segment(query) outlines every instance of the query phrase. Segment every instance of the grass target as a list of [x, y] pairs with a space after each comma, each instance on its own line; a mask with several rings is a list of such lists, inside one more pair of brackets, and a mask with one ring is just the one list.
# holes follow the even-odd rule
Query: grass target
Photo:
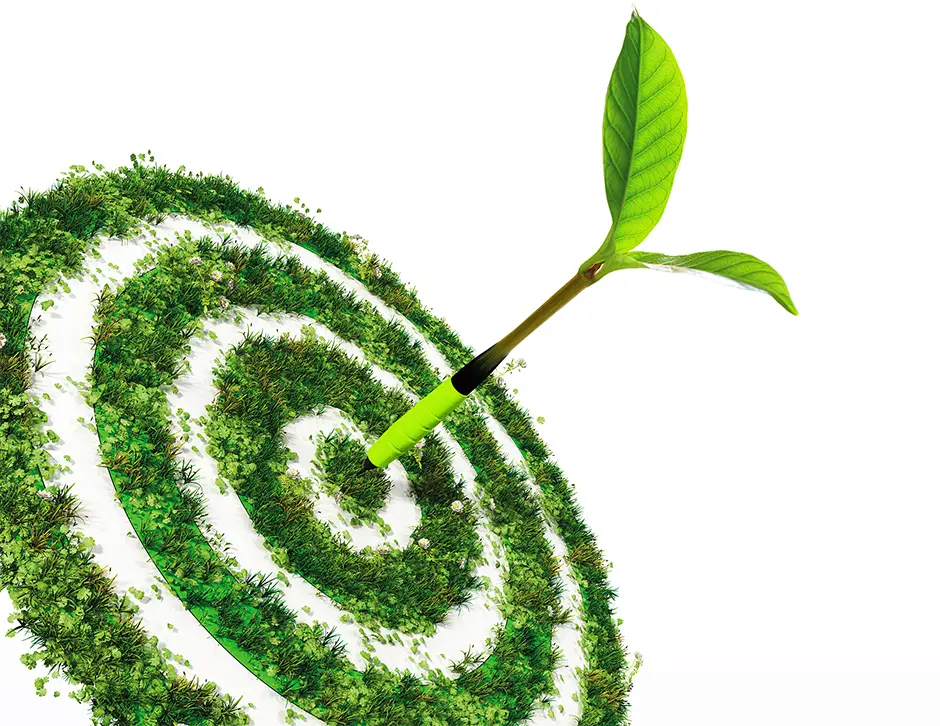
[[384, 470], [360, 472], [367, 445], [474, 355], [358, 237], [335, 233], [316, 221], [305, 204], [279, 205], [228, 178], [157, 166], [149, 153], [116, 170], [75, 166], [46, 192], [27, 192], [0, 217], [0, 581], [17, 608], [11, 633], [27, 633], [36, 649], [23, 658], [29, 667], [41, 663], [70, 681], [96, 724], [238, 724], [300, 719], [324, 724], [622, 724], [637, 658], [628, 656], [613, 615], [607, 563], [580, 515], [572, 490], [522, 408], [498, 378], [486, 381], [418, 447]]

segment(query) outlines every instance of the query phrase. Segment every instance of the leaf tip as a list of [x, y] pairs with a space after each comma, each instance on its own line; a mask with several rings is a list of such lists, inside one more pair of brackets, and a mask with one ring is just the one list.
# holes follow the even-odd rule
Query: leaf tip
[[785, 310], [795, 316], [799, 315], [798, 311], [783, 282], [782, 277], [779, 282], [783, 283], [784, 289], [783, 291], [776, 291], [764, 290], [764, 292], [768, 292]]
[[[767, 290], [767, 292], [771, 292], [772, 297], [788, 312], [797, 317], [799, 313], [782, 277], [774, 271], [778, 278], [782, 289], [773, 291]], [[772, 270], [769, 265], [767, 267]]]

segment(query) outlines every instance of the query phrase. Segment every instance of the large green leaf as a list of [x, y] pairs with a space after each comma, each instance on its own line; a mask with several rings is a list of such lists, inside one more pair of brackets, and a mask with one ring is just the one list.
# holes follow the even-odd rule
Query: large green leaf
[[671, 190], [684, 143], [687, 124], [687, 101], [684, 82], [675, 58], [665, 41], [634, 11], [626, 29], [625, 39], [608, 86], [603, 125], [603, 152], [606, 195], [612, 218], [611, 228], [601, 248], [580, 267], [582, 272], [595, 263], [604, 263], [595, 280], [614, 270], [637, 265], [626, 254], [644, 240], [662, 216]]
[[724, 277], [746, 286], [769, 294], [788, 311], [794, 315], [798, 313], [783, 279], [775, 269], [765, 262], [749, 254], [722, 250], [672, 256], [652, 252], [634, 251], [629, 256], [636, 262], [646, 266], [653, 265], [674, 269], [703, 271]]

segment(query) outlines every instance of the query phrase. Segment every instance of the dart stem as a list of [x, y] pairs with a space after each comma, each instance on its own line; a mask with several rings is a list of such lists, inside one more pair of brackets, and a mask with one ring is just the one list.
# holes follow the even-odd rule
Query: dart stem
[[[498, 342], [474, 358], [431, 394], [416, 405], [415, 409], [435, 395], [443, 398], [448, 396], [445, 387], [452, 387], [449, 397], [453, 403], [451, 410], [475, 389], [493, 372], [515, 347], [581, 292], [593, 283], [602, 263], [596, 263], [583, 272], [579, 272], [518, 326]], [[367, 455], [362, 471], [378, 468]], [[398, 421], [413, 412], [414, 408], [402, 416]], [[378, 445], [388, 433], [387, 431], [376, 443]], [[454, 396], [454, 391], [460, 397]], [[397, 422], [390, 429], [396, 426]]]
[[482, 353], [458, 371], [452, 378], [455, 389], [464, 395], [468, 395], [490, 375], [511, 352], [514, 348], [582, 291], [591, 285], [594, 280], [579, 272], [518, 326], [498, 342]]

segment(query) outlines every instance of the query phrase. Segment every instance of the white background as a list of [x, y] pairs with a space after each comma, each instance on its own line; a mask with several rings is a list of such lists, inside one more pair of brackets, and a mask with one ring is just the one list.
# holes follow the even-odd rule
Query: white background
[[[688, 276], [629, 270], [614, 273], [570, 304], [516, 350], [529, 367], [508, 377], [531, 413], [546, 417], [542, 434], [577, 491], [587, 521], [610, 560], [626, 642], [645, 657], [630, 698], [635, 726], [939, 724], [938, 533], [936, 295], [938, 162], [935, 31], [940, 15], [931, 4], [815, 1], [781, 3], [646, 0], [639, 11], [672, 47], [684, 74], [689, 96], [689, 135], [668, 209], [642, 249], [674, 253], [723, 248], [748, 252], [768, 261], [784, 276], [801, 314], [793, 318], [769, 298]], [[598, 246], [610, 225], [603, 187], [600, 133], [604, 94], [630, 12], [626, 2], [504, 3], [140, 3], [5, 4], [0, 25], [0, 70], [4, 78], [0, 128], [0, 205], [8, 207], [20, 186], [45, 190], [70, 163], [128, 164], [129, 153], [152, 149], [160, 163], [231, 176], [283, 203], [299, 195], [334, 230], [361, 234], [476, 351], [493, 344], [565, 282]], [[38, 722], [87, 723], [74, 701], [35, 697], [18, 641], [0, 639], [0, 686], [5, 712]]]

